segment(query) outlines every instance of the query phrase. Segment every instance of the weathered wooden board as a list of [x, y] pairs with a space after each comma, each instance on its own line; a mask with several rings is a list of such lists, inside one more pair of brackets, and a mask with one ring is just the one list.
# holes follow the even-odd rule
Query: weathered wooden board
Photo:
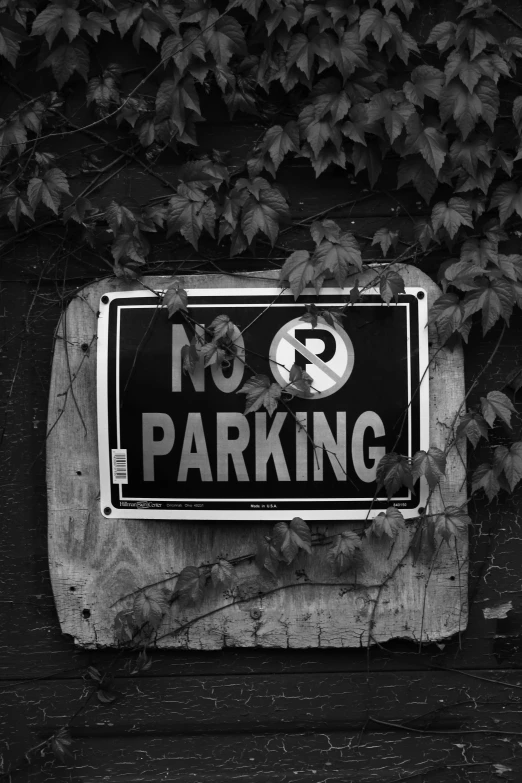
[[244, 783], [249, 780], [264, 783], [286, 783], [297, 780], [303, 783], [400, 783], [411, 780], [420, 783], [492, 783], [496, 781], [519, 782], [522, 771], [521, 750], [515, 737], [477, 734], [427, 735], [385, 730], [364, 732], [349, 730], [294, 733], [224, 734], [123, 737], [107, 734], [102, 724], [96, 737], [74, 736], [74, 760], [65, 766], [48, 754], [17, 779], [39, 783], [75, 782], [82, 783], [137, 783], [143, 781], [173, 783]]
[[36, 758], [29, 777], [46, 781], [53, 770], [56, 779], [101, 780], [223, 780], [251, 778], [287, 780], [296, 773], [310, 781], [336, 780], [389, 781], [424, 772], [427, 780], [460, 780], [456, 772], [450, 777], [428, 775], [428, 770], [440, 763], [471, 764], [469, 780], [490, 780], [496, 763], [506, 767], [503, 779], [518, 781], [522, 767], [520, 716], [522, 712], [522, 675], [481, 670], [464, 679], [457, 673], [384, 673], [371, 676], [335, 674], [222, 677], [173, 677], [168, 679], [147, 675], [136, 678], [118, 677], [114, 686], [121, 694], [119, 702], [103, 706], [94, 697], [86, 704], [91, 688], [83, 681], [3, 684], [0, 717], [0, 745], [5, 771], [16, 764], [25, 749], [33, 747], [68, 723], [72, 715], [84, 705], [71, 725], [75, 763], [66, 768], [55, 760]]
[[[167, 678], [155, 676], [156, 662], [154, 654], [152, 671], [138, 677], [117, 675], [112, 686], [119, 697], [114, 703], [103, 705], [95, 698], [85, 701], [96, 685], [91, 679], [44, 682], [1, 683], [2, 703], [13, 709], [18, 705], [18, 722], [16, 732], [25, 733], [27, 745], [67, 724], [72, 714], [83, 705], [71, 726], [82, 736], [95, 736], [102, 725], [107, 734], [151, 734], [246, 733], [288, 731], [363, 730], [367, 721], [386, 721], [417, 729], [439, 731], [497, 728], [497, 720], [501, 716], [504, 731], [519, 731], [522, 712], [522, 672], [470, 671], [466, 677], [457, 672], [394, 672], [374, 673], [370, 679], [363, 673], [326, 673], [187, 677], [181, 676]], [[0, 717], [0, 736], [8, 737], [14, 731]], [[40, 707], [44, 703], [48, 706], [44, 715]]]
[[[256, 551], [258, 538], [269, 531], [263, 523], [213, 525], [133, 520], [106, 520], [100, 515], [96, 425], [96, 327], [98, 302], [103, 292], [139, 288], [140, 284], [110, 280], [86, 288], [72, 302], [62, 320], [55, 350], [49, 405], [48, 432], [49, 559], [51, 576], [61, 628], [82, 645], [94, 647], [114, 644], [113, 622], [116, 612], [130, 605], [136, 591], [155, 582], [172, 588], [182, 567], [215, 561], [218, 556], [233, 558]], [[323, 553], [306, 564], [308, 582], [291, 573], [285, 580], [286, 589], [274, 592], [250, 561], [240, 567], [239, 577], [244, 599], [235, 602], [217, 590], [197, 609], [180, 613], [175, 607], [159, 630], [158, 646], [204, 649], [239, 646], [286, 647], [355, 647], [399, 637], [425, 642], [449, 637], [465, 629], [467, 618], [467, 536], [458, 541], [458, 551], [442, 544], [432, 563], [419, 559], [415, 565], [408, 551], [412, 533], [405, 530], [391, 551], [387, 545], [365, 541], [367, 566], [355, 585], [332, 576]], [[442, 349], [432, 339], [430, 441], [441, 448], [464, 396], [463, 362], [461, 352]], [[430, 505], [431, 513], [441, 509], [441, 503], [460, 506], [465, 500], [463, 450], [449, 455], [447, 477]], [[184, 278], [185, 287], [244, 286], [244, 277], [205, 276]], [[407, 285], [423, 285], [432, 301], [439, 291], [429, 278], [412, 267], [401, 268]], [[273, 271], [247, 277], [248, 285], [271, 286], [278, 275]], [[350, 527], [348, 523], [332, 524], [326, 519], [316, 527], [330, 535]], [[147, 278], [145, 284], [161, 288], [169, 282], [164, 278]], [[375, 273], [370, 271], [360, 284], [365, 284]]]

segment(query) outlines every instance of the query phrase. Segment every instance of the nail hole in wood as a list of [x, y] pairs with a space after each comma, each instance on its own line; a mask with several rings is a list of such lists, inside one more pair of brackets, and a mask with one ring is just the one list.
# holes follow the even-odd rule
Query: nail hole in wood
[[84, 609], [82, 612], [82, 617], [85, 619], [89, 619], [91, 615], [91, 613], [89, 609]]

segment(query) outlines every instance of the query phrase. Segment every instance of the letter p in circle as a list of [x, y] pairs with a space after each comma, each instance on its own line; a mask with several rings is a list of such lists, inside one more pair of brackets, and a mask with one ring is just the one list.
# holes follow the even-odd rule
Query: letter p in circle
[[[293, 319], [280, 328], [272, 341], [269, 354], [271, 370], [275, 380], [284, 387], [290, 383], [290, 372], [292, 365], [296, 364], [309, 374], [312, 379], [311, 389], [312, 395], [309, 399], [319, 399], [332, 395], [342, 388], [352, 373], [354, 362], [354, 351], [352, 342], [346, 331], [339, 326], [334, 328], [324, 322], [314, 329], [311, 324], [300, 319]], [[306, 397], [305, 393], [297, 392], [295, 396]]]

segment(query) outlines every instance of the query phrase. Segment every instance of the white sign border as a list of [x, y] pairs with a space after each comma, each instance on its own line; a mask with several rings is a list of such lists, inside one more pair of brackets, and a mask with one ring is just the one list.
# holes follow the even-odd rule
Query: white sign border
[[[108, 377], [109, 308], [113, 299], [138, 298], [150, 298], [151, 290], [144, 289], [136, 291], [107, 292], [102, 298], [99, 305], [97, 355], [97, 400], [98, 448], [100, 479], [100, 503], [102, 515], [108, 519], [147, 519], [181, 521], [231, 521], [276, 521], [297, 516], [309, 521], [317, 521], [323, 518], [334, 521], [365, 519], [369, 514], [360, 509], [293, 509], [285, 508], [279, 509], [257, 508], [236, 510], [230, 509], [194, 509], [195, 499], [174, 498], [176, 502], [186, 502], [186, 509], [161, 509], [146, 507], [118, 509], [111, 503], [111, 484], [112, 468], [109, 443]], [[408, 286], [404, 293], [415, 296], [422, 292], [421, 298], [417, 297], [419, 326], [419, 371], [420, 449], [429, 450], [429, 354], [427, 320], [428, 316], [427, 292], [421, 286]], [[281, 303], [282, 288], [197, 288], [187, 289], [188, 296], [216, 298], [225, 297], [272, 296], [279, 299], [273, 306], [303, 306], [302, 302]], [[418, 516], [418, 509], [426, 505], [428, 490], [426, 482], [421, 478], [420, 497], [418, 507], [411, 509], [400, 509], [406, 519]], [[332, 297], [348, 297], [352, 288], [328, 288], [321, 289], [321, 295]], [[235, 502], [249, 502], [270, 505], [271, 501], [266, 498], [258, 499], [240, 498]], [[379, 295], [378, 288], [368, 288], [360, 296]], [[338, 502], [343, 499], [321, 497], [320, 502]], [[315, 289], [308, 288], [303, 291], [303, 295], [315, 295]], [[234, 503], [233, 497], [224, 501], [221, 497], [219, 501]], [[404, 499], [395, 497], [391, 505]], [[410, 341], [408, 317], [407, 344]], [[284, 498], [285, 503], [292, 502], [293, 498]], [[139, 501], [150, 505], [154, 500]], [[157, 288], [156, 293], [163, 293], [165, 289]], [[318, 498], [309, 498], [313, 502], [317, 502]], [[119, 366], [117, 362], [116, 372], [118, 377]], [[410, 405], [407, 416], [411, 417]], [[246, 306], [243, 301], [240, 306]], [[411, 354], [408, 350], [409, 361]]]

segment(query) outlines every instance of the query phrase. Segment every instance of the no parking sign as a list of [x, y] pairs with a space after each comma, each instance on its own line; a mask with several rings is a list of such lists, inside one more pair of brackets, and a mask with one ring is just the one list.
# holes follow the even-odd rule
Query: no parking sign
[[[429, 448], [427, 303], [423, 289], [407, 288], [397, 303], [385, 304], [374, 289], [362, 294], [358, 302], [350, 304], [349, 289], [324, 289], [320, 295], [305, 292], [296, 303], [290, 292], [264, 288], [188, 290], [189, 321], [178, 313], [171, 320], [156, 296], [146, 290], [107, 294], [100, 305], [98, 356], [98, 409], [101, 503], [104, 516], [132, 518], [227, 520], [270, 519], [364, 519], [367, 514], [389, 506], [388, 500], [377, 493], [375, 477], [377, 463], [386, 452], [396, 451], [411, 457], [417, 450]], [[237, 357], [227, 366], [197, 362], [192, 373], [183, 370], [184, 347], [219, 315], [225, 315], [238, 326]], [[284, 394], [273, 416], [263, 408], [245, 415], [245, 396], [236, 393], [254, 375], [264, 375], [272, 382], [288, 388], [292, 366], [296, 365], [310, 376], [310, 393]], [[407, 518], [426, 502], [422, 485], [418, 494], [402, 489], [391, 501]], [[340, 319], [308, 319], [306, 305], [341, 314]]]

